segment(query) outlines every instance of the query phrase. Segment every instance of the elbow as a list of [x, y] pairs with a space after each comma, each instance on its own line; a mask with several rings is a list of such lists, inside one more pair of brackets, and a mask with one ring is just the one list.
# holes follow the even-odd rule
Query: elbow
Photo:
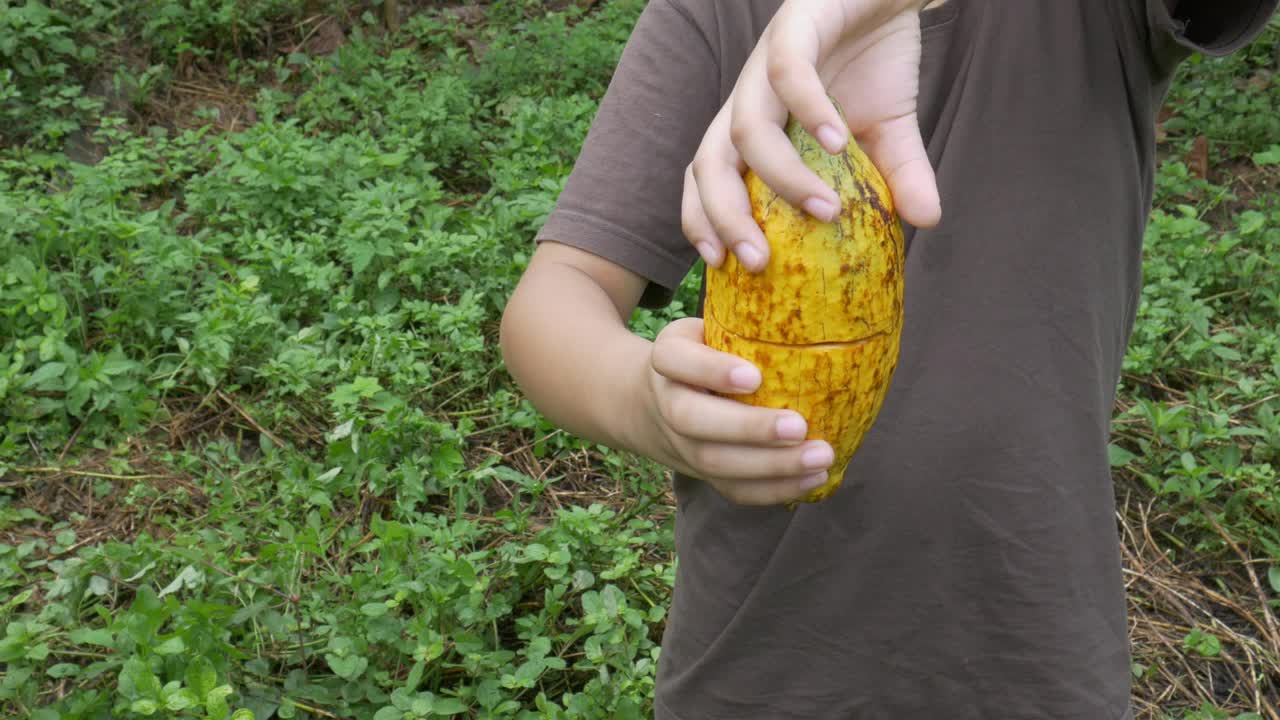
[[515, 364], [513, 361], [516, 354], [518, 317], [519, 313], [519, 294], [517, 289], [508, 300], [504, 308], [500, 319], [498, 337], [499, 348], [502, 361], [508, 372], [518, 383], [519, 381], [513, 368]]

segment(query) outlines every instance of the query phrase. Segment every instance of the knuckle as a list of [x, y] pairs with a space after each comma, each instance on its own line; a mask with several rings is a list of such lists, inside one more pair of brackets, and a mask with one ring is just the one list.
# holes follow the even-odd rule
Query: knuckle
[[709, 165], [712, 161], [704, 148], [697, 153], [689, 166], [689, 172], [695, 185], [701, 188], [710, 169]]
[[789, 448], [773, 453], [773, 461], [769, 463], [769, 473], [780, 478], [801, 476], [808, 472], [804, 468], [801, 459], [801, 449], [797, 448]]
[[730, 139], [734, 146], [740, 149], [744, 147], [749, 141], [753, 134], [753, 129], [750, 123], [737, 119], [741, 116], [736, 116], [730, 127], [729, 133]]
[[650, 363], [653, 370], [660, 375], [667, 376], [673, 363], [674, 346], [673, 348], [674, 330], [669, 324], [658, 333], [652, 346], [650, 357]]
[[676, 403], [669, 391], [660, 395], [658, 399], [658, 409], [667, 427], [674, 431], [677, 435], [681, 434], [673, 419], [676, 411]]
[[774, 415], [770, 414], [761, 414], [757, 417], [753, 418], [748, 424], [747, 431], [751, 436], [762, 442], [769, 442], [777, 439], [777, 421]]
[[770, 83], [775, 86], [785, 83], [791, 75], [792, 71], [791, 65], [788, 61], [784, 52], [771, 52], [769, 57], [766, 62], [766, 75]]
[[689, 433], [693, 427], [696, 413], [692, 403], [687, 395], [682, 394], [669, 400], [664, 415], [669, 425], [677, 432], [683, 435]]
[[690, 209], [686, 209], [681, 215], [681, 228], [684, 235], [691, 243], [695, 243], [704, 238], [705, 233]]
[[692, 444], [688, 451], [688, 461], [701, 472], [714, 471], [713, 474], [718, 474], [718, 469], [715, 467], [717, 458], [715, 450], [711, 444], [699, 442]]

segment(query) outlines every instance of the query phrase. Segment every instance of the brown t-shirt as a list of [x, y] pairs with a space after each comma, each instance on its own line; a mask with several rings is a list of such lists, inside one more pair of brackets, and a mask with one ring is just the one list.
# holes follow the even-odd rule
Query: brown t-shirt
[[[1253, 38], [1276, 7], [1276, 0], [1182, 1], [1174, 20], [1161, 0], [954, 0], [924, 13], [920, 122], [942, 193], [943, 221], [935, 230], [908, 232], [905, 317], [899, 366], [880, 415], [849, 468], [844, 486], [825, 503], [787, 509], [736, 507], [698, 480], [676, 475], [678, 576], [658, 667], [657, 718], [785, 719], [1114, 720], [1131, 717], [1125, 602], [1107, 447], [1114, 393], [1139, 298], [1142, 238], [1152, 199], [1155, 116], [1176, 65], [1195, 48], [1214, 55], [1230, 52]], [[779, 0], [652, 0], [640, 19], [564, 193], [539, 237], [588, 249], [650, 279], [645, 305], [665, 303], [697, 258], [679, 229], [681, 179], [709, 122], [726, 96]]]

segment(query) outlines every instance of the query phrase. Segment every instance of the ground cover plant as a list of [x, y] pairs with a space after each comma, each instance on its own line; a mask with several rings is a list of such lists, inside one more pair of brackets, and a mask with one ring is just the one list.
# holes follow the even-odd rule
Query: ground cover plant
[[[522, 399], [503, 372], [496, 346], [497, 318], [572, 162], [642, 1], [342, 4], [310, 0], [73, 0], [0, 5], [0, 418], [0, 716], [39, 718], [638, 718], [650, 715], [655, 665], [673, 574], [671, 503], [662, 469], [557, 432]], [[1280, 719], [1280, 280], [1280, 24], [1246, 52], [1225, 61], [1194, 60], [1180, 75], [1161, 125], [1162, 166], [1145, 259], [1146, 286], [1117, 404], [1112, 453], [1130, 593], [1136, 703], [1142, 719]], [[649, 335], [696, 303], [696, 271], [669, 310], [636, 312], [634, 328]]]

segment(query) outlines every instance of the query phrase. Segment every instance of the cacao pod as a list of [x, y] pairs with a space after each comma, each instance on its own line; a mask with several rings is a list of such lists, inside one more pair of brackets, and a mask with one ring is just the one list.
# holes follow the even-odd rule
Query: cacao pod
[[792, 119], [785, 130], [806, 165], [838, 192], [842, 211], [833, 222], [820, 221], [776, 195], [749, 169], [745, 177], [752, 213], [770, 245], [770, 259], [764, 271], [754, 274], [742, 267], [731, 252], [719, 268], [708, 268], [704, 312], [706, 345], [753, 362], [762, 371], [763, 381], [754, 393], [726, 396], [754, 405], [796, 411], [808, 421], [808, 439], [823, 439], [833, 446], [835, 456], [827, 481], [797, 501], [818, 502], [830, 496], [842, 483], [845, 469], [880, 410], [896, 367], [903, 316], [904, 237], [886, 182], [853, 139], [842, 154], [831, 155]]

